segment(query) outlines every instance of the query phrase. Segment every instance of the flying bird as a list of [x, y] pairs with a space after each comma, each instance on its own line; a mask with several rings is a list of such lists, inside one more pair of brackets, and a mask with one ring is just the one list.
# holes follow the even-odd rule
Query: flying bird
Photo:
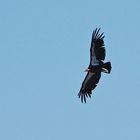
[[104, 40], [103, 40], [105, 36], [104, 37], [104, 33], [99, 34], [100, 29], [96, 28], [93, 32], [92, 37], [90, 51], [90, 63], [88, 67], [85, 71], [86, 72], [87, 72], [86, 76], [83, 82], [80, 90], [78, 94], [79, 98], [81, 98], [81, 102], [83, 103], [83, 100], [86, 104], [86, 98], [90, 97], [91, 99], [92, 90], [94, 90], [97, 85], [99, 81], [101, 76], [101, 72], [108, 73], [112, 72], [111, 71], [111, 63], [109, 62], [104, 63], [105, 57], [105, 47]]

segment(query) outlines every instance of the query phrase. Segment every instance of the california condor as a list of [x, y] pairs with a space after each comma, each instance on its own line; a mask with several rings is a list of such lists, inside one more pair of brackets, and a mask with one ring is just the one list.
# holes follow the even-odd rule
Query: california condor
[[88, 67], [88, 69], [84, 70], [88, 73], [87, 74], [83, 82], [80, 90], [78, 94], [79, 98], [81, 98], [81, 102], [83, 103], [83, 100], [86, 104], [86, 98], [91, 97], [92, 91], [93, 90], [94, 90], [97, 85], [99, 81], [101, 76], [101, 72], [110, 73], [111, 71], [111, 63], [109, 62], [104, 63], [103, 61], [105, 60], [105, 53], [104, 40], [103, 40], [105, 36], [104, 37], [104, 33], [99, 34], [100, 29], [96, 28], [93, 32], [92, 37], [90, 51], [90, 63]]

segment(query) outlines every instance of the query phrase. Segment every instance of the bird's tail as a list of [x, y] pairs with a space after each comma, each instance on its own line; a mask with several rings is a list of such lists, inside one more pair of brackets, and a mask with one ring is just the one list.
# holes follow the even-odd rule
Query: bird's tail
[[110, 62], [107, 62], [103, 64], [102, 68], [102, 72], [109, 73], [111, 72], [111, 67], [112, 69], [111, 64]]

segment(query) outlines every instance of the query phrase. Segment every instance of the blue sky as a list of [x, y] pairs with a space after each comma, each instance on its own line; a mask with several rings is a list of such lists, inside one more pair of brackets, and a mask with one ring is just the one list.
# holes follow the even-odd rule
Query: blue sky
[[[139, 90], [140, 84], [139, 80], [140, 76], [139, 55], [140, 50], [139, 43], [140, 38], [139, 34], [140, 30], [139, 26], [140, 22], [139, 14], [140, 10], [140, 2], [137, 0], [119, 0], [115, 1], [109, 0], [83, 0], [79, 1], [73, 0], [68, 1], [64, 0], [6, 0], [0, 2], [0, 139], [4, 140], [83, 140], [87, 139], [102, 140], [125, 140], [140, 139], [140, 95]], [[109, 75], [103, 73], [97, 88], [93, 92], [92, 98], [87, 101], [87, 104], [82, 104], [77, 96], [79, 90], [82, 82], [85, 76], [84, 69], [89, 65], [89, 50], [92, 31], [99, 26], [106, 36], [105, 41], [107, 52], [106, 61], [112, 61], [112, 73]]]

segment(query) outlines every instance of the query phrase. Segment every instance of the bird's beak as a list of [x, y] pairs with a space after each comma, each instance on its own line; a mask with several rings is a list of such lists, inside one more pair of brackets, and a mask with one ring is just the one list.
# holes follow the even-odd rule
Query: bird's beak
[[89, 72], [90, 70], [91, 69], [87, 69], [83, 72]]

